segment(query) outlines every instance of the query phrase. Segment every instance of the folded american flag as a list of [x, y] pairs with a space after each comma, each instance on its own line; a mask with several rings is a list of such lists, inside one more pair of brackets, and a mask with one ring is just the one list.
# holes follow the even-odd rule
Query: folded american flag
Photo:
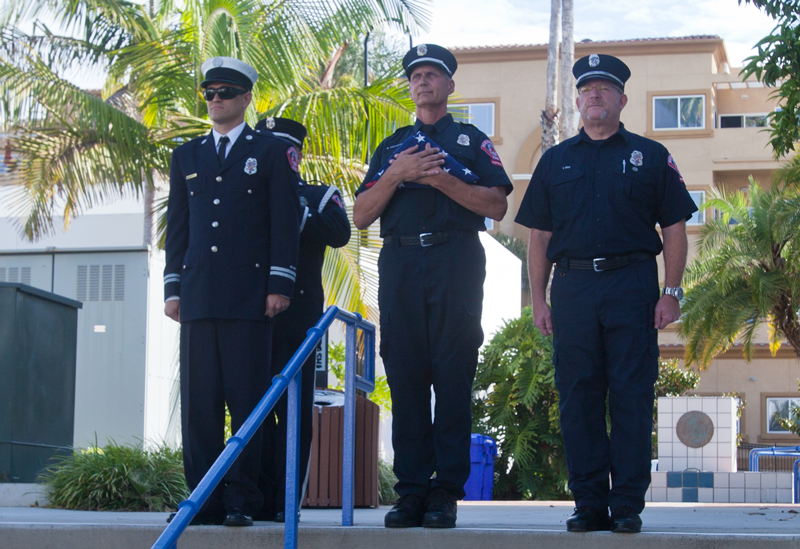
[[[417, 132], [396, 147], [396, 154], [418, 145], [420, 150], [424, 149], [429, 143], [432, 148], [437, 148], [447, 155], [444, 160], [444, 164], [440, 166], [442, 170], [467, 183], [475, 183], [479, 178], [470, 170], [457, 161], [451, 156], [441, 147], [421, 132]], [[391, 165], [388, 160], [377, 172], [372, 180], [366, 184], [366, 188], [371, 188], [380, 178]], [[430, 186], [412, 182], [403, 182], [399, 188], [414, 189], [432, 188]]]

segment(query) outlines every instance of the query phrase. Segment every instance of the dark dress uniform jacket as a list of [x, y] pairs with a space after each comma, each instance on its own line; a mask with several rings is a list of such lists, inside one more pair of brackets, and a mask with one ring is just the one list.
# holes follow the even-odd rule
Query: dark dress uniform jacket
[[213, 135], [197, 138], [177, 148], [172, 155], [166, 246], [165, 297], [181, 296], [181, 322], [207, 318], [265, 321], [266, 295], [275, 293], [291, 298], [296, 275], [300, 209], [285, 206], [298, 204], [296, 150], [284, 141], [271, 135], [256, 132], [246, 126], [229, 151], [223, 165], [219, 166]]

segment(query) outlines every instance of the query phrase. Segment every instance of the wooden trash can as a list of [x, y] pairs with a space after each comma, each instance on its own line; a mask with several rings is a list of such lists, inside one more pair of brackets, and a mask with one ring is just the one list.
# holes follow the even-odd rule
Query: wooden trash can
[[[303, 507], [312, 508], [336, 508], [342, 506], [342, 470], [344, 415], [344, 406], [320, 406], [315, 404], [308, 484], [303, 500]], [[375, 508], [379, 507], [378, 486], [378, 452], [379, 406], [361, 396], [356, 396], [356, 435], [354, 485], [354, 507], [371, 507]]]

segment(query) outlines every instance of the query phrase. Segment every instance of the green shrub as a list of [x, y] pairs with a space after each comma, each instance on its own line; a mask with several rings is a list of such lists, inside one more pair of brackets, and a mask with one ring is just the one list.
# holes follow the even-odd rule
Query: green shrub
[[384, 460], [379, 458], [378, 470], [379, 492], [379, 505], [393, 505], [399, 499], [399, 495], [394, 491], [394, 486], [397, 482], [397, 479], [393, 472], [391, 464]]
[[530, 307], [525, 307], [520, 318], [507, 322], [482, 352], [473, 388], [473, 432], [489, 435], [497, 441], [498, 451], [495, 467], [494, 499], [568, 499], [567, 470], [561, 433], [557, 391], [554, 382], [553, 352], [551, 338], [544, 338], [533, 325]]
[[189, 493], [184, 476], [181, 451], [172, 449], [164, 445], [153, 450], [144, 449], [141, 444], [134, 446], [122, 446], [112, 442], [103, 448], [92, 447], [81, 451], [76, 450], [69, 456], [55, 458], [54, 463], [41, 472], [40, 481], [46, 486], [51, 506], [75, 510], [162, 511], [174, 510], [180, 502], [188, 497]]

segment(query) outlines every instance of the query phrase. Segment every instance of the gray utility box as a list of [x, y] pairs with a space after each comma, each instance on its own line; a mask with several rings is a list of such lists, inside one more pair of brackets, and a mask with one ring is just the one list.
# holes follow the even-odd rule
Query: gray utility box
[[54, 455], [70, 453], [73, 442], [78, 314], [81, 303], [55, 294], [17, 283], [0, 283], [0, 482], [31, 483]]

